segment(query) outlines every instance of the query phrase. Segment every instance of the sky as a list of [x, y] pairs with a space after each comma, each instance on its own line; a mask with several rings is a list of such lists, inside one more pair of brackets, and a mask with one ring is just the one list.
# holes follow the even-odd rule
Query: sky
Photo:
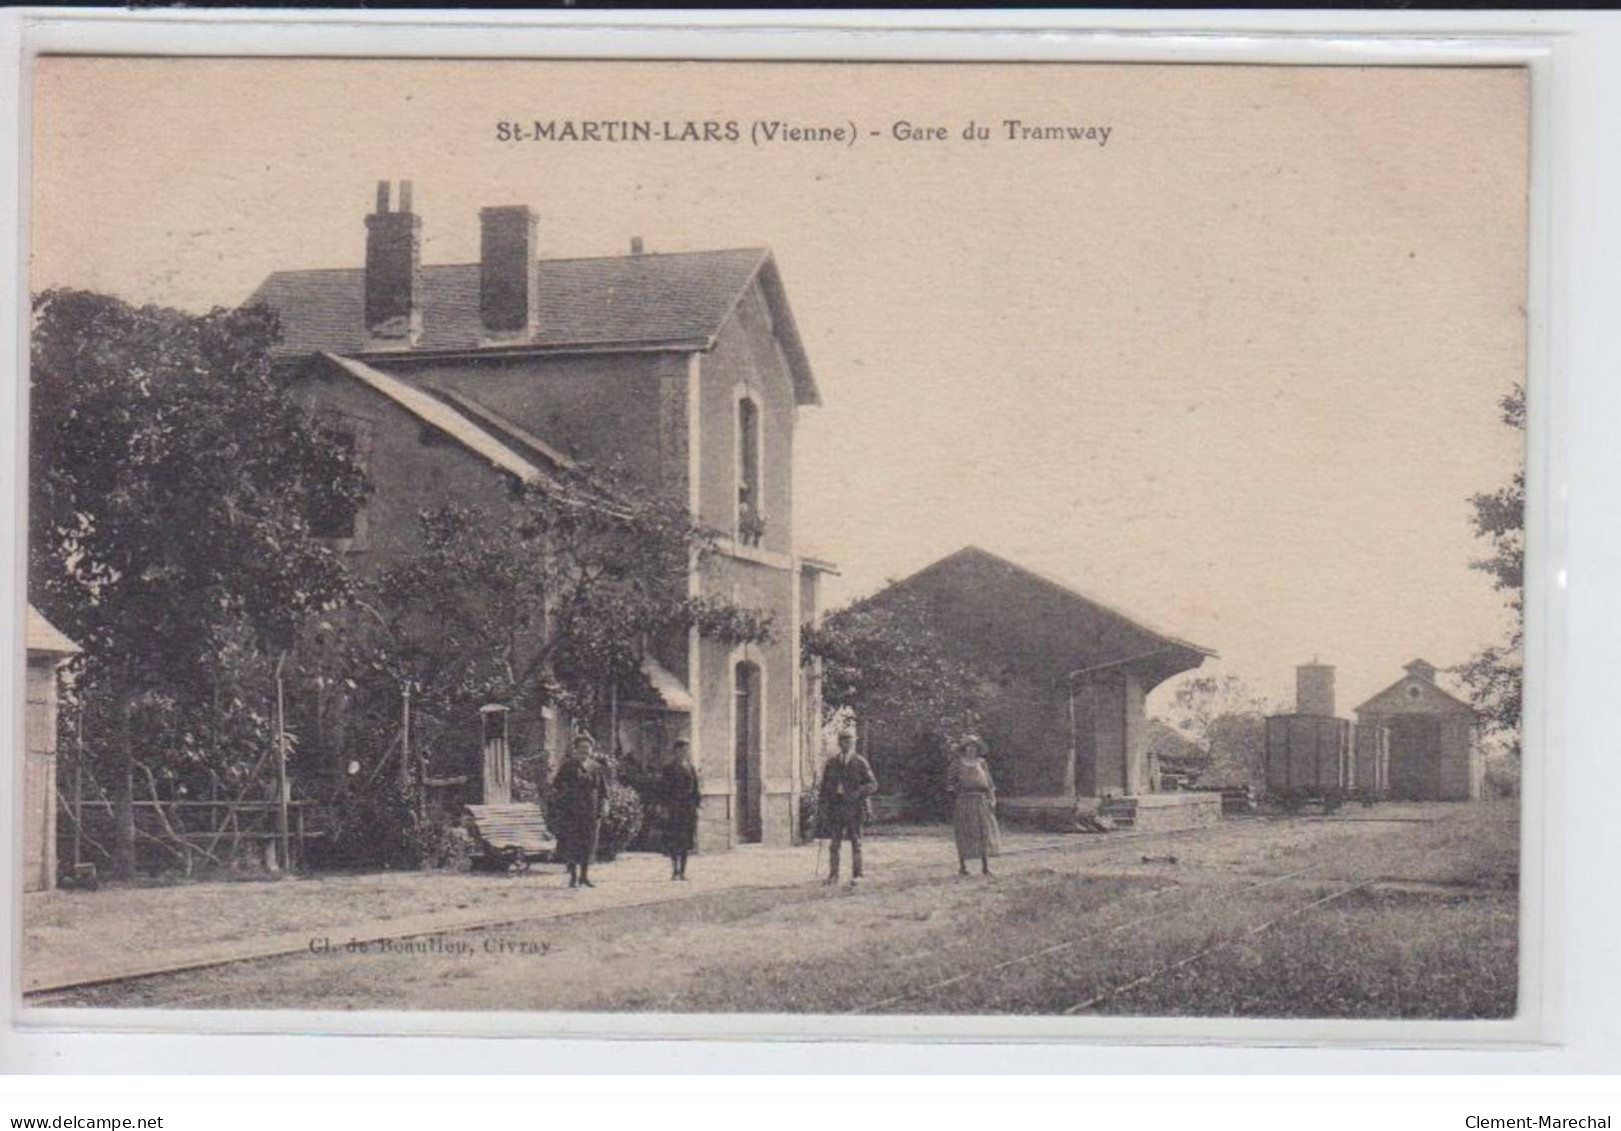
[[[360, 266], [376, 181], [412, 179], [426, 263], [477, 261], [479, 206], [525, 203], [537, 210], [543, 256], [621, 255], [638, 235], [652, 252], [763, 245], [773, 249], [825, 403], [802, 410], [796, 439], [795, 521], [801, 546], [842, 566], [829, 601], [854, 599], [970, 543], [1012, 558], [1221, 655], [1205, 670], [1235, 674], [1283, 705], [1292, 701], [1294, 666], [1316, 658], [1337, 665], [1341, 713], [1395, 680], [1414, 656], [1451, 667], [1505, 632], [1503, 600], [1469, 564], [1485, 552], [1470, 528], [1469, 496], [1507, 483], [1522, 458], [1523, 439], [1500, 424], [1498, 401], [1525, 373], [1528, 81], [1520, 69], [1095, 65], [267, 61], [42, 58], [36, 70], [29, 286], [77, 286], [194, 310], [239, 303], [274, 269]], [[739, 122], [739, 143], [501, 141], [498, 122], [606, 120]], [[750, 143], [755, 121], [853, 128], [855, 141]], [[1077, 140], [1008, 139], [1008, 122], [1079, 128]], [[945, 129], [946, 140], [898, 140], [899, 123]]]

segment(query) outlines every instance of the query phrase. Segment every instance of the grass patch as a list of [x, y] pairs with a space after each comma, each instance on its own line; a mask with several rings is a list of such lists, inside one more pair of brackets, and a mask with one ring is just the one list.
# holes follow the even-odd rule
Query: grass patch
[[1118, 1014], [1280, 1017], [1503, 1019], [1515, 1015], [1517, 990], [1517, 917], [1513, 899], [1500, 896], [1443, 895], [1370, 891], [1349, 896], [1343, 901], [1213, 952], [1197, 962], [1100, 1004], [1098, 1012]]
[[[824, 953], [732, 963], [701, 969], [676, 1000], [662, 1003], [660, 1008], [699, 1012], [785, 1012], [840, 1013], [874, 1005], [914, 988], [925, 987], [995, 961], [1012, 947], [1037, 948], [1061, 939], [1128, 895], [1164, 887], [1169, 882], [1155, 878], [1093, 877], [1060, 874], [1049, 869], [1036, 870], [987, 882], [974, 877], [913, 883], [911, 900], [893, 900], [887, 889], [878, 902], [836, 899], [816, 930], [842, 938], [846, 942]], [[645, 1009], [653, 1005], [643, 997], [611, 995], [599, 1000], [598, 1009]], [[888, 927], [864, 939], [861, 925], [877, 921]]]

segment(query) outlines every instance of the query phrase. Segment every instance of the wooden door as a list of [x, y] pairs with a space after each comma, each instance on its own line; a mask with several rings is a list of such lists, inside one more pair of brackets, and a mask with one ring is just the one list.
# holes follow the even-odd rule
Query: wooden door
[[1388, 787], [1391, 798], [1417, 800], [1435, 798], [1441, 746], [1441, 727], [1439, 718], [1426, 715], [1394, 715], [1388, 719], [1389, 737]]
[[762, 709], [760, 671], [757, 665], [745, 661], [736, 665], [734, 710], [735, 724], [734, 797], [736, 808], [736, 834], [739, 842], [752, 843], [762, 841], [761, 713]]

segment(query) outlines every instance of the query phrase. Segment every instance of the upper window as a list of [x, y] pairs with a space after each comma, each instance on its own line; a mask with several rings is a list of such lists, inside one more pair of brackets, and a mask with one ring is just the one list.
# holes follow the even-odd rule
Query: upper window
[[[346, 542], [350, 549], [361, 549], [359, 543], [364, 537], [365, 520], [363, 511], [349, 503], [327, 497], [321, 492], [315, 492], [309, 500], [307, 516], [313, 537]], [[335, 414], [323, 416], [321, 424], [328, 440], [355, 458], [364, 471], [369, 461], [371, 438], [369, 422]]]
[[764, 519], [760, 472], [759, 408], [752, 399], [746, 396], [739, 399], [737, 413], [739, 442], [738, 463], [738, 498], [737, 521], [738, 540], [746, 546], [760, 546], [764, 531]]

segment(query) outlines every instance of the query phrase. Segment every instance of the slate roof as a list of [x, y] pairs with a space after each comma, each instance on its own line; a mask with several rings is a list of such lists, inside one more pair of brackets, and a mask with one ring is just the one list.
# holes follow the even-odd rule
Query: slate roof
[[515, 447], [559, 469], [571, 469], [577, 466], [577, 461], [522, 427], [458, 391], [428, 385], [428, 390], [460, 411], [473, 422], [510, 447]]
[[882, 603], [888, 595], [910, 591], [926, 595], [939, 622], [977, 649], [1012, 645], [1020, 653], [1063, 656], [1071, 668], [1059, 676], [1130, 666], [1155, 683], [1200, 664], [1216, 652], [1150, 626], [1061, 582], [975, 546], [967, 546], [866, 599]]
[[525, 482], [543, 481], [548, 478], [547, 472], [534, 461], [441, 399], [359, 360], [323, 352], [321, 356], [346, 374], [502, 470]]
[[[762, 247], [698, 252], [539, 261], [539, 325], [536, 338], [522, 346], [480, 347], [479, 266], [475, 264], [422, 266], [420, 275], [422, 336], [415, 350], [394, 352], [398, 356], [481, 350], [556, 350], [667, 347], [709, 349], [750, 285], [759, 278], [792, 373], [799, 403], [819, 403], [819, 396], [770, 251]], [[257, 288], [244, 305], [264, 304], [279, 313], [284, 333], [277, 354], [297, 357], [318, 352], [352, 356], [366, 354], [363, 268], [276, 271]]]

